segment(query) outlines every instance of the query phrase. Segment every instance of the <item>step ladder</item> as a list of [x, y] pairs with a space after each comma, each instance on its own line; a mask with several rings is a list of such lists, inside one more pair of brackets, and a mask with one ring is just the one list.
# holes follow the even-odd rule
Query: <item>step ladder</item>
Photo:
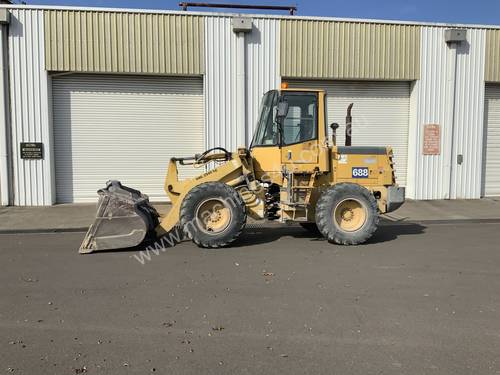
[[[286, 192], [286, 199], [280, 201], [283, 210], [287, 213], [289, 218], [284, 220], [290, 220], [298, 222], [308, 222], [308, 215], [310, 207], [310, 200], [312, 192], [314, 188], [314, 182], [318, 172], [307, 173], [301, 172], [285, 171], [284, 173], [286, 182], [286, 186], [282, 188], [282, 192]], [[307, 185], [303, 184], [305, 180], [307, 180]], [[298, 180], [303, 183], [299, 185]]]

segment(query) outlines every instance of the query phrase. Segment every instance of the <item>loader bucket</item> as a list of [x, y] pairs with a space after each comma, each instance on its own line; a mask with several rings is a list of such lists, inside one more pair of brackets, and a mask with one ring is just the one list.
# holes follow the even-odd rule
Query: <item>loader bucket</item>
[[155, 209], [149, 202], [148, 196], [143, 194], [139, 191], [122, 185], [119, 181], [108, 181], [105, 188], [98, 190], [99, 198], [96, 216], [94, 222], [89, 228], [79, 250], [80, 253], [90, 253], [94, 251], [134, 247], [144, 242], [153, 241], [155, 234], [155, 229], [159, 221], [158, 219], [159, 215]]

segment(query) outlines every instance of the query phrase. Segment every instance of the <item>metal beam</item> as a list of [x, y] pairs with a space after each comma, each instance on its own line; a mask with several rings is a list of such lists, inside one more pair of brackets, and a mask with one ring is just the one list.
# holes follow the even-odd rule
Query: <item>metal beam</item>
[[0, 206], [6, 206], [10, 204], [11, 185], [10, 176], [9, 151], [9, 129], [8, 80], [7, 72], [8, 68], [7, 50], [8, 46], [7, 39], [8, 25], [0, 23]]
[[199, 7], [218, 8], [241, 9], [271, 10], [283, 10], [288, 11], [290, 15], [294, 15], [297, 11], [297, 6], [285, 6], [263, 5], [251, 5], [245, 4], [223, 3], [208, 3], [186, 2], [180, 2], [179, 5], [184, 11], [188, 11], [188, 7]]

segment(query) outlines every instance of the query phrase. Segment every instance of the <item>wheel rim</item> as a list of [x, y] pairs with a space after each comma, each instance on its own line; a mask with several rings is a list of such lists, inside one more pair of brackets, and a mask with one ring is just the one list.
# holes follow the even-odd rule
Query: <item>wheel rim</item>
[[338, 203], [334, 211], [334, 220], [336, 225], [341, 229], [348, 232], [353, 232], [358, 230], [363, 227], [366, 221], [367, 217], [367, 211], [363, 204], [359, 200], [352, 198], [348, 198]]
[[196, 210], [196, 220], [201, 231], [213, 235], [218, 234], [226, 230], [230, 223], [232, 218], [232, 214], [230, 209], [224, 200], [219, 198], [210, 198], [200, 203]]

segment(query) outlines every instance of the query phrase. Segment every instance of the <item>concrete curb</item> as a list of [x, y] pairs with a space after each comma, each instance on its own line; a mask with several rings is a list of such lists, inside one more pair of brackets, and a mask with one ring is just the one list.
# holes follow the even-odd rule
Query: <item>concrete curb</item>
[[425, 220], [391, 221], [386, 221], [386, 223], [381, 225], [395, 225], [416, 224], [439, 225], [468, 224], [476, 224], [480, 223], [487, 224], [493, 224], [500, 223], [500, 218], [490, 218], [476, 219], [473, 218], [469, 219], [447, 219], [429, 220]]
[[82, 227], [78, 228], [40, 228], [16, 229], [12, 229], [0, 230], [0, 235], [5, 234], [36, 234], [59, 233], [70, 233], [87, 232], [88, 227]]

